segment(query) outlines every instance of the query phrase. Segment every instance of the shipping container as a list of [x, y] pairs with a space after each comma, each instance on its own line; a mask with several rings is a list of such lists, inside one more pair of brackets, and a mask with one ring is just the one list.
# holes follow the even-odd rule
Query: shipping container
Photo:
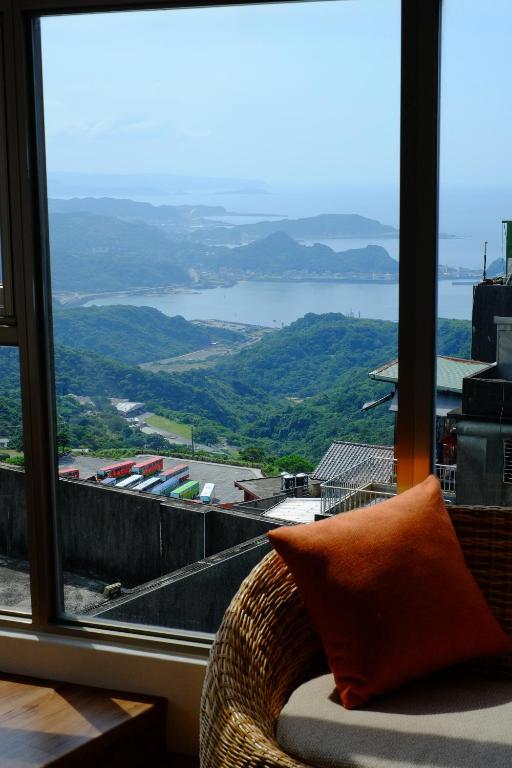
[[116, 478], [112, 477], [108, 477], [103, 480], [100, 481], [100, 484], [104, 486], [115, 486], [117, 481]]
[[116, 478], [123, 477], [129, 475], [133, 466], [135, 465], [135, 461], [129, 459], [128, 461], [118, 462], [114, 464], [105, 466], [101, 468], [97, 471], [97, 475], [98, 479], [109, 477]]
[[132, 469], [132, 472], [143, 476], [147, 476], [159, 472], [163, 469], [163, 457], [153, 456], [140, 461], [135, 464]]
[[120, 480], [116, 485], [117, 488], [129, 488], [134, 485], [141, 482], [140, 474], [133, 474], [129, 476]]
[[166, 495], [160, 492], [162, 491], [160, 490], [164, 484], [161, 480], [157, 485], [155, 485], [151, 488], [149, 492], [152, 494], [159, 495]]
[[206, 483], [203, 487], [200, 496], [200, 500], [204, 503], [211, 503], [214, 495], [215, 487], [215, 483]]
[[[170, 496], [172, 491], [184, 480], [188, 480], [188, 474], [185, 478], [173, 477], [163, 481], [152, 489], [151, 492], [159, 495]], [[163, 477], [160, 475], [160, 479]]]
[[75, 468], [63, 468], [58, 471], [59, 477], [64, 477], [70, 479], [79, 479], [79, 469]]
[[169, 468], [164, 470], [160, 473], [160, 477], [165, 480], [175, 477], [179, 478], [184, 479], [189, 477], [189, 466], [183, 463]]
[[132, 490], [139, 491], [148, 491], [154, 486], [160, 483], [160, 478], [157, 476], [153, 476], [143, 479], [142, 481], [132, 487]]
[[189, 499], [194, 498], [198, 495], [199, 491], [199, 483], [196, 481], [188, 481], [171, 492], [171, 497], [176, 498], [185, 499]]

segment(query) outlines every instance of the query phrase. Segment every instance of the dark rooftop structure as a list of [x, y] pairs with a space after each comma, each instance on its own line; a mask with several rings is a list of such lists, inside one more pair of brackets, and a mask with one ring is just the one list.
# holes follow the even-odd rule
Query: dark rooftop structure
[[235, 487], [243, 491], [244, 495], [244, 502], [268, 498], [282, 494], [281, 485], [281, 476], [272, 476], [274, 477], [250, 478], [242, 480], [238, 480], [234, 482]]

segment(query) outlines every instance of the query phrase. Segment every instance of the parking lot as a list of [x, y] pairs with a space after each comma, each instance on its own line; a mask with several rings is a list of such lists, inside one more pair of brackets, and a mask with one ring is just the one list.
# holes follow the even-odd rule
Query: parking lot
[[[215, 499], [221, 502], [234, 502], [243, 500], [243, 492], [236, 488], [233, 483], [237, 480], [262, 477], [262, 472], [258, 469], [183, 459], [168, 457], [164, 457], [164, 469], [169, 468], [177, 464], [186, 463], [190, 469], [190, 480], [198, 480], [200, 491], [205, 483], [215, 483]], [[117, 462], [112, 459], [98, 458], [81, 455], [77, 456], [67, 455], [59, 459], [59, 467], [64, 468], [75, 467], [80, 470], [80, 478], [85, 479], [91, 475], [95, 475], [99, 468]], [[136, 461], [146, 457], [139, 455], [132, 458]]]

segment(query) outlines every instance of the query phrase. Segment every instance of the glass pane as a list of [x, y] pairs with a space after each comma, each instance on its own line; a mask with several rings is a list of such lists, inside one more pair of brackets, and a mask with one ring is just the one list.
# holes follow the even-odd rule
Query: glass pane
[[127, 621], [212, 633], [242, 579], [269, 548], [265, 532], [282, 523], [307, 521], [360, 504], [371, 504], [394, 492], [394, 434], [397, 337], [398, 261], [400, 5], [399, 0], [358, 0], [49, 18], [42, 19], [45, 117], [61, 469], [80, 474], [61, 482], [62, 544], [66, 569], [87, 580], [97, 599], [79, 612], [66, 599], [66, 611], [94, 619]]
[[4, 609], [29, 613], [31, 609], [27, 538], [25, 485], [23, 451], [23, 437], [21, 407], [19, 355], [17, 348], [0, 347], [0, 611]]
[[512, 160], [508, 149], [510, 108], [507, 97], [512, 60], [505, 33], [512, 19], [512, 8], [509, 3], [499, 0], [485, 7], [460, 0], [447, 0], [443, 4], [441, 135], [440, 226], [439, 254], [440, 268], [437, 396], [438, 400], [437, 458], [451, 497], [461, 504], [508, 505], [512, 504], [512, 486], [509, 471], [512, 424], [509, 390], [512, 375], [510, 335], [512, 312], [512, 289], [510, 282], [512, 247], [512, 186], [511, 182]]

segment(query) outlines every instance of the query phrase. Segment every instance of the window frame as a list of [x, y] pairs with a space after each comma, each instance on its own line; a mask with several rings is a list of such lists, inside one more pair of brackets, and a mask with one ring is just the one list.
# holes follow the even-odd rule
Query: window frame
[[[20, 357], [32, 616], [0, 614], [0, 628], [29, 626], [31, 630], [175, 650], [205, 657], [211, 641], [210, 636], [151, 627], [62, 618], [62, 584], [58, 541], [56, 419], [51, 311], [51, 290], [46, 189], [39, 17], [51, 15], [97, 12], [209, 7], [230, 2], [168, 2], [132, 0], [0, 0], [0, 23], [4, 37], [4, 66], [0, 73], [0, 85], [5, 95], [5, 109], [0, 108], [0, 155], [2, 134], [7, 138], [6, 179], [1, 184], [5, 209], [0, 212], [4, 232], [9, 232], [9, 257], [12, 261], [13, 306], [17, 307], [17, 325], [0, 325], [0, 344], [19, 346]], [[397, 422], [398, 487], [401, 492], [423, 478], [432, 470], [435, 409], [435, 354], [437, 271], [439, 98], [439, 72], [441, 0], [402, 0], [401, 53], [399, 307], [400, 409]], [[275, 0], [239, 0], [236, 5], [263, 4]]]

